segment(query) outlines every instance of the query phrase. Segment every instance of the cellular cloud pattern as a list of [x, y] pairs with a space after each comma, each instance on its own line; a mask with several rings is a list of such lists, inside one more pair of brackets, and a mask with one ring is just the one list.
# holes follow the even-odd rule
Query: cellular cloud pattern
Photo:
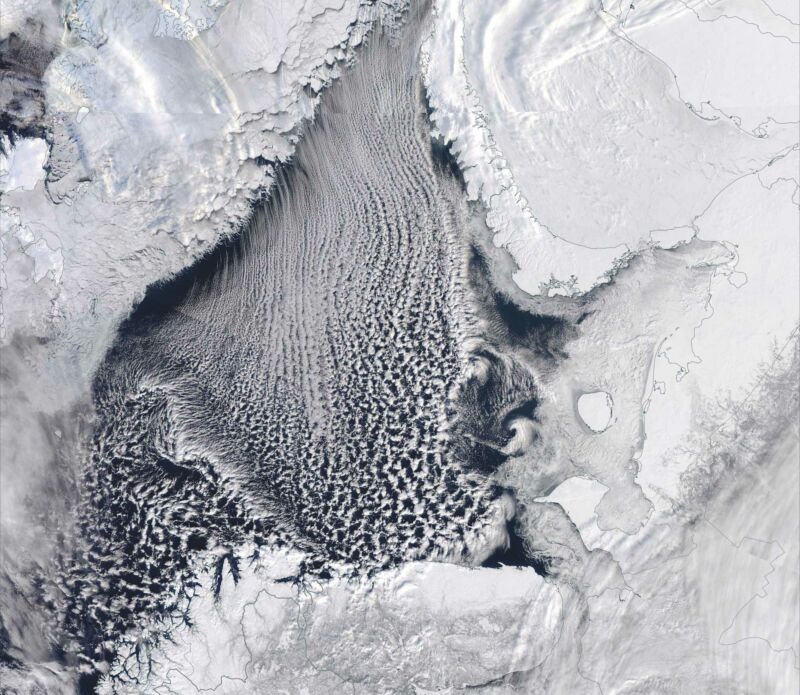
[[[481, 258], [470, 241], [468, 213], [458, 181], [432, 143], [416, 61], [419, 40], [413, 25], [400, 36], [376, 33], [354, 67], [331, 89], [289, 168], [242, 234], [171, 281], [152, 288], [122, 328], [95, 381], [96, 426], [87, 465], [85, 493], [80, 512], [83, 539], [65, 571], [64, 625], [88, 657], [108, 660], [108, 639], [144, 616], [163, 618], [178, 611], [199, 561], [216, 562], [218, 570], [238, 573], [237, 545], [290, 545], [308, 554], [304, 572], [325, 574], [335, 567], [367, 573], [411, 559], [426, 558], [478, 564], [505, 556], [524, 563], [526, 554], [509, 528], [515, 510], [511, 495], [491, 480], [520, 419], [532, 418], [536, 402], [532, 372], [495, 348], [518, 334], [543, 330], [535, 320], [520, 329], [526, 313], [516, 310], [512, 328], [504, 327], [509, 300], [497, 300], [483, 276], [480, 288], [471, 279]], [[487, 331], [501, 337], [493, 347]]]

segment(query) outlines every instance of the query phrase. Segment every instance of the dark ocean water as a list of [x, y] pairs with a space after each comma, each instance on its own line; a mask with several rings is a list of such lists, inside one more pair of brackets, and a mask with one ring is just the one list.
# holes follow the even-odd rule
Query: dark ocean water
[[96, 377], [93, 394], [97, 420], [87, 466], [81, 520], [84, 539], [65, 576], [72, 589], [62, 613], [63, 628], [76, 639], [85, 655], [100, 660], [113, 658], [110, 641], [150, 617], [181, 622], [199, 562], [212, 557], [219, 572], [237, 572], [236, 548], [245, 543], [296, 547], [306, 552], [304, 571], [324, 577], [333, 564], [366, 575], [411, 559], [443, 559], [474, 564], [531, 566], [544, 575], [546, 563], [526, 553], [524, 540], [499, 512], [499, 500], [510, 493], [494, 482], [517, 418], [535, 418], [537, 395], [532, 371], [513, 355], [521, 343], [547, 360], [559, 360], [566, 324], [523, 311], [491, 285], [489, 264], [471, 243], [462, 178], [449, 149], [432, 141], [417, 66], [418, 37], [411, 29], [399, 40], [375, 34], [355, 67], [330, 89], [290, 165], [282, 172], [268, 202], [258, 207], [246, 229], [170, 280], [152, 286], [124, 324]]

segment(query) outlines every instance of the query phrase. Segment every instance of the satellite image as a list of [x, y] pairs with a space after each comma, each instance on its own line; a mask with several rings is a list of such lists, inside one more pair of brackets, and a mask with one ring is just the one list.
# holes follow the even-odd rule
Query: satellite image
[[0, 6], [0, 695], [797, 695], [800, 687], [800, 4], [794, 0], [49, 0], [3, 0]]

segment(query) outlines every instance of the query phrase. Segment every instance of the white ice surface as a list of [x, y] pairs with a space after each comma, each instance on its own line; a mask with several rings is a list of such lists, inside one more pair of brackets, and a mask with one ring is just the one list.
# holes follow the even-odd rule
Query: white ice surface
[[[32, 125], [47, 129], [47, 140], [18, 139], [3, 160], [0, 208], [0, 347], [3, 351], [3, 398], [0, 407], [0, 535], [4, 567], [48, 562], [57, 538], [43, 526], [29, 499], [52, 494], [56, 449], [67, 451], [81, 417], [75, 414], [89, 398], [89, 384], [120, 323], [151, 283], [184, 268], [244, 222], [253, 203], [272, 183], [276, 164], [291, 157], [306, 120], [312, 117], [321, 89], [336, 76], [371, 24], [375, 11], [356, 0], [311, 0], [284, 4], [251, 0], [161, 3], [148, 0], [96, 0], [53, 4], [48, 0], [14, 1], [2, 3], [0, 29], [3, 37], [14, 30], [30, 43], [29, 54], [37, 58], [50, 47], [35, 44], [41, 36], [53, 37], [55, 57], [42, 76], [46, 103], [44, 122]], [[66, 414], [69, 436], [57, 435], [51, 418]], [[67, 506], [67, 495], [58, 494], [47, 507]], [[62, 457], [75, 464], [83, 455], [71, 449]], [[58, 471], [69, 478], [75, 473], [59, 460]], [[30, 634], [32, 645], [45, 638]], [[50, 23], [40, 32], [38, 22]], [[26, 569], [17, 578], [32, 576]]]
[[664, 62], [675, 75], [681, 98], [697, 112], [711, 118], [729, 118], [745, 130], [763, 136], [777, 123], [797, 123], [800, 119], [800, 100], [796, 86], [800, 81], [800, 62], [797, 57], [800, 43], [800, 26], [787, 17], [775, 13], [767, 3], [738, 0], [696, 0], [689, 2], [674, 0], [645, 0], [617, 15], [625, 35]]
[[[195, 607], [199, 628], [180, 634], [156, 666], [174, 692], [196, 692], [197, 686], [241, 694], [245, 678], [258, 690], [280, 681], [290, 693], [313, 682], [318, 692], [375, 692], [374, 682], [357, 691], [358, 678], [375, 677], [382, 686], [426, 664], [424, 689], [494, 677], [550, 659], [575, 678], [568, 692], [691, 692], [707, 686], [707, 692], [797, 692], [797, 518], [797, 439], [776, 440], [770, 460], [735, 480], [695, 528], [673, 512], [686, 489], [685, 476], [713, 456], [697, 440], [709, 428], [716, 448], [770, 411], [769, 394], [748, 412], [761, 372], [800, 321], [798, 170], [796, 1], [738, 2], [606, 4], [440, 1], [426, 69], [436, 124], [464, 165], [470, 195], [489, 206], [489, 223], [520, 265], [516, 282], [529, 293], [584, 291], [603, 279], [622, 253], [653, 243], [677, 251], [692, 236], [723, 244], [724, 258], [692, 255], [667, 266], [644, 253], [637, 273], [622, 270], [581, 340], [570, 346], [572, 366], [542, 380], [542, 411], [561, 482], [547, 499], [560, 503], [588, 549], [608, 554], [628, 584], [576, 584], [575, 603], [563, 608], [569, 589], [542, 581], [530, 571], [406, 567], [367, 596], [340, 585], [301, 597], [275, 576], [226, 585], [220, 610], [207, 594]], [[46, 74], [56, 137], [49, 155], [58, 172], [45, 187], [37, 166], [19, 168], [32, 184], [4, 194], [1, 281], [6, 339], [18, 331], [54, 336], [75, 362], [52, 362], [61, 375], [88, 374], [113, 327], [149, 281], [182, 267], [242, 218], [249, 195], [270, 181], [270, 163], [289, 157], [300, 120], [314, 108], [313, 90], [337, 72], [331, 65], [359, 39], [357, 3], [340, 0], [323, 12], [321, 4], [103, 2], [75, 4], [70, 45]], [[575, 395], [599, 387], [615, 395], [615, 425], [601, 434], [585, 433], [575, 415]], [[34, 453], [42, 432], [15, 426], [13, 445], [26, 454], [26, 477], [40, 469]], [[2, 508], [22, 533], [24, 496], [5, 483]], [[53, 381], [43, 378], [25, 391], [38, 411], [50, 406]], [[3, 7], [19, 26], [24, 2]]]
[[[143, 0], [98, 0], [69, 6], [63, 44], [44, 76], [52, 141], [46, 153], [43, 141], [21, 140], [12, 151], [4, 180], [4, 204], [17, 212], [21, 225], [56, 235], [64, 259], [61, 281], [37, 294], [10, 274], [1, 302], [5, 341], [17, 331], [35, 331], [84, 356], [83, 371], [90, 372], [108, 331], [125, 313], [149, 283], [183, 267], [242, 222], [254, 197], [271, 185], [275, 164], [290, 158], [305, 119], [312, 117], [319, 90], [338, 74], [338, 65], [360, 41], [375, 12], [354, 0], [317, 0], [279, 5], [252, 1], [159, 4]], [[25, 10], [34, 16], [37, 4], [13, 8], [12, 19], [22, 26]], [[18, 310], [23, 298], [34, 318], [33, 325]], [[47, 154], [50, 173], [45, 183], [40, 169]]]
[[[180, 631], [153, 656], [150, 684], [168, 686], [174, 692], [260, 693], [264, 692], [357, 693], [435, 691], [480, 684], [514, 671], [531, 669], [546, 659], [558, 637], [563, 602], [557, 589], [528, 568], [473, 569], [441, 563], [411, 563], [381, 573], [374, 578], [348, 581], [338, 579], [301, 588], [275, 580], [291, 574], [291, 564], [274, 551], [265, 555], [255, 568], [245, 568], [237, 585], [227, 576], [218, 602], [207, 589], [212, 577], [201, 576], [203, 587], [192, 603], [191, 617], [195, 629]], [[114, 667], [115, 672], [127, 664], [123, 655]], [[127, 661], [135, 666], [135, 654]]]
[[45, 175], [43, 168], [48, 156], [48, 147], [45, 140], [37, 138], [21, 138], [12, 146], [8, 138], [2, 135], [2, 144], [6, 154], [0, 153], [0, 192], [4, 193], [17, 189], [30, 190], [34, 188], [37, 182], [43, 179]]
[[[797, 142], [799, 57], [796, 40], [797, 27], [777, 18], [786, 35], [768, 34], [741, 20], [701, 20], [680, 2], [644, 3], [624, 16], [590, 2], [521, 2], [517, 0], [440, 0], [436, 4], [437, 24], [427, 47], [426, 74], [434, 121], [461, 161], [471, 196], [486, 203], [496, 243], [509, 249], [520, 268], [514, 278], [530, 294], [582, 292], [603, 281], [624, 254], [665, 237], [667, 247], [693, 236], [691, 220], [737, 177], [756, 170]], [[732, 111], [730, 119], [700, 108], [712, 98]], [[638, 44], [655, 34], [663, 38], [662, 44]], [[723, 10], [712, 3], [715, 16]]]
[[594, 432], [602, 432], [607, 429], [611, 423], [613, 414], [612, 407], [612, 400], [610, 395], [602, 390], [597, 392], [587, 393], [580, 395], [577, 402], [578, 413], [585, 424]]
[[[53, 23], [44, 34], [61, 38], [43, 76], [49, 151], [42, 140], [18, 139], [4, 163], [0, 237], [0, 346], [25, 345], [25, 373], [15, 375], [15, 403], [3, 411], [3, 536], [22, 538], [38, 532], [24, 500], [49, 479], [53, 455], [38, 416], [67, 410], [87, 397], [89, 383], [119, 324], [151, 283], [181, 270], [244, 222], [254, 200], [271, 186], [276, 164], [289, 159], [318, 101], [317, 91], [339, 74], [340, 65], [360, 42], [376, 11], [355, 0], [317, 0], [276, 4], [253, 0], [159, 3], [143, 0], [99, 0], [65, 4], [63, 18], [45, 1], [3, 4], [3, 31], [30, 32], [40, 21]], [[33, 538], [31, 552], [48, 543]], [[179, 31], [179, 23], [190, 22], [195, 29]]]
[[596, 524], [596, 507], [609, 488], [594, 479], [576, 476], [571, 477], [559, 484], [557, 488], [544, 498], [537, 498], [541, 501], [553, 502], [562, 506], [569, 517], [576, 525], [588, 547], [592, 548], [591, 535], [598, 532]]

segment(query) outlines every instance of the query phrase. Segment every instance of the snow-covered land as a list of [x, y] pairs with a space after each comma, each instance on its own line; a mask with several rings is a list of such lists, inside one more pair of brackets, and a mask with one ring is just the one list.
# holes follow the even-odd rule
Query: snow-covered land
[[518, 265], [514, 280], [529, 293], [562, 294], [586, 291], [609, 276], [625, 256], [652, 243], [666, 245], [695, 236], [694, 221], [729, 184], [764, 167], [796, 146], [800, 111], [797, 24], [775, 13], [767, 3], [696, 2], [660, 1], [606, 6], [595, 1], [437, 0], [437, 21], [428, 45], [427, 81], [434, 122], [446, 141], [452, 142], [472, 196], [485, 202], [496, 243], [509, 249]]
[[[64, 31], [41, 78], [45, 97], [47, 139], [21, 139], [5, 146], [8, 173], [0, 175], [3, 197], [4, 287], [1, 309], [4, 341], [9, 341], [17, 330], [57, 340], [81, 356], [81, 369], [90, 372], [104, 343], [97, 336], [112, 329], [150, 283], [184, 267], [224, 235], [236, 230], [248, 213], [251, 202], [269, 188], [276, 164], [289, 159], [306, 120], [312, 118], [319, 91], [330, 81], [361, 40], [377, 10], [357, 0], [321, 0], [284, 4], [256, 2], [167, 2], [99, 0], [65, 6]], [[27, 246], [16, 240], [22, 235], [43, 239], [64, 258], [62, 275], [39, 282], [26, 269]], [[13, 4], [4, 12], [3, 35], [26, 31], [26, 20], [55, 22], [47, 4]]]
[[[489, 392], [491, 369], [507, 366], [511, 386], [531, 384], [523, 406], [500, 410], [501, 388], [475, 420], [488, 430], [471, 439], [504, 462], [491, 472], [519, 541], [542, 567], [472, 567], [413, 561], [357, 579], [348, 574], [294, 583], [303, 554], [290, 550], [218, 547], [197, 553], [197, 581], [180, 630], [155, 617], [147, 630], [121, 635], [99, 691], [114, 692], [446, 693], [472, 686], [491, 693], [796, 693], [800, 685], [798, 394], [800, 307], [800, 15], [794, 0], [740, 0], [434, 0], [419, 63], [435, 139], [451, 148], [474, 206], [456, 231], [482, 252], [482, 263], [453, 282], [472, 293], [463, 313], [470, 378]], [[79, 496], [74, 463], [93, 423], [88, 386], [119, 325], [151, 283], [172, 276], [240, 227], [302, 139], [326, 88], [358, 54], [377, 15], [395, 12], [394, 3], [362, 0], [81, 0], [60, 4], [14, 0], [4, 3], [0, 37], [8, 66], [0, 92], [8, 132], [0, 142], [0, 341], [2, 352], [2, 441], [0, 617], [35, 669], [0, 671], [11, 692], [69, 692], [71, 674], [54, 660], [46, 621], [24, 603], [34, 588], [30, 567], [47, 564], [66, 529], [69, 508]], [[368, 186], [373, 204], [393, 187]], [[506, 438], [498, 444], [487, 431], [496, 424]]]

